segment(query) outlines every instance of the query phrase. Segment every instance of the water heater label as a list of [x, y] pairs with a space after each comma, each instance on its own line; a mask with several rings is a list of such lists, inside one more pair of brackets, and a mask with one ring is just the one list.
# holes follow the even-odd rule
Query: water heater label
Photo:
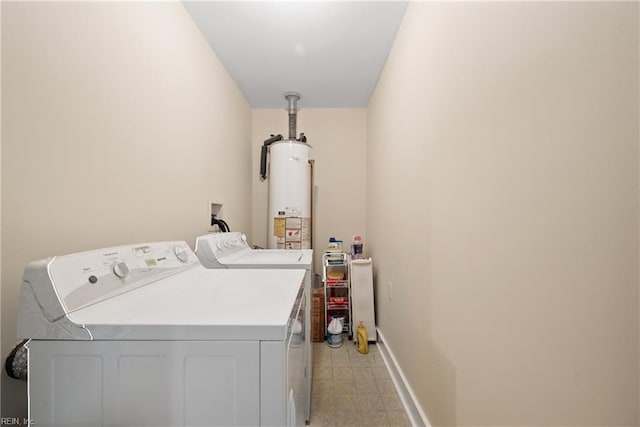
[[302, 235], [301, 240], [303, 244], [303, 248], [311, 248], [311, 223], [310, 218], [302, 218]]
[[287, 229], [286, 234], [286, 242], [289, 243], [294, 242], [298, 242], [298, 244], [301, 240], [301, 230], [299, 229]]
[[301, 230], [302, 226], [302, 219], [297, 217], [289, 217], [287, 218], [286, 219], [286, 226], [287, 230], [294, 229]]
[[307, 249], [311, 247], [311, 223], [310, 218], [290, 217], [273, 217], [274, 231], [274, 236], [276, 239], [277, 248], [282, 249]]
[[296, 216], [298, 217], [302, 215], [302, 209], [299, 207], [285, 207], [285, 211], [287, 216]]
[[274, 236], [284, 238], [286, 233], [286, 218], [280, 217], [275, 217], [274, 220]]
[[294, 218], [290, 217], [286, 219], [286, 239], [287, 247], [294, 248], [299, 248], [301, 240], [302, 234], [302, 222], [301, 218]]

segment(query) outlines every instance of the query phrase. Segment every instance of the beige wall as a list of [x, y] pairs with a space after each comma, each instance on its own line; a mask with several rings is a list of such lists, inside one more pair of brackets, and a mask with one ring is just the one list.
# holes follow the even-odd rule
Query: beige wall
[[[234, 228], [251, 229], [251, 108], [179, 2], [148, 3], [2, 2], [2, 266], [2, 355], [16, 342], [16, 307], [22, 271], [27, 262], [53, 255], [119, 244], [169, 239], [186, 240], [192, 245], [196, 236], [207, 231], [209, 201], [223, 202], [225, 215]], [[26, 402], [24, 384], [7, 378], [3, 371], [3, 416], [23, 416]]]
[[[371, 101], [367, 118], [367, 239], [375, 263], [378, 323], [428, 418], [435, 425], [630, 425], [638, 423], [638, 185], [638, 4], [598, 2], [574, 3], [411, 3]], [[387, 282], [394, 283], [390, 299]]]
[[[315, 272], [320, 273], [321, 260], [320, 255], [327, 245], [329, 237], [343, 238], [345, 246], [349, 245], [354, 234], [362, 235], [366, 245], [365, 227], [366, 149], [366, 109], [301, 109], [298, 114], [297, 131], [305, 133], [312, 148], [312, 157], [315, 161], [314, 197], [315, 211], [314, 222]], [[268, 181], [261, 181], [259, 177], [260, 151], [263, 141], [273, 134], [288, 136], [288, 116], [286, 110], [286, 102], [283, 98], [283, 109], [254, 109], [252, 122], [253, 164], [253, 244], [266, 247], [267, 233], [267, 225]]]

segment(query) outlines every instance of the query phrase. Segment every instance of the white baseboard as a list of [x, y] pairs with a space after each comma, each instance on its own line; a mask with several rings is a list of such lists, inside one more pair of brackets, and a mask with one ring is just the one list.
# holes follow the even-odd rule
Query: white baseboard
[[389, 348], [382, 332], [377, 327], [377, 335], [378, 339], [377, 346], [380, 351], [381, 355], [397, 391], [400, 399], [405, 408], [411, 424], [416, 427], [432, 427], [426, 415], [417, 400], [416, 397], [390, 348]]

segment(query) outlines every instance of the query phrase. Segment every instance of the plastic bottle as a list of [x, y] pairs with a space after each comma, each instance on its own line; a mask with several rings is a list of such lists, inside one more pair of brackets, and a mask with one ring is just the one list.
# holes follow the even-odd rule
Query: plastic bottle
[[333, 247], [339, 249], [343, 249], [343, 241], [334, 237], [330, 237], [329, 240], [329, 247]]
[[327, 342], [329, 346], [334, 348], [341, 347], [343, 343], [342, 332], [342, 323], [340, 319], [334, 314], [328, 326], [327, 331], [328, 331], [327, 338]]
[[360, 321], [357, 330], [357, 349], [359, 353], [366, 354], [368, 353], [368, 336], [367, 331], [364, 325], [363, 321]]
[[351, 246], [351, 258], [354, 259], [361, 259], [364, 257], [363, 252], [363, 244], [361, 236], [357, 235], [354, 235], [353, 238]]

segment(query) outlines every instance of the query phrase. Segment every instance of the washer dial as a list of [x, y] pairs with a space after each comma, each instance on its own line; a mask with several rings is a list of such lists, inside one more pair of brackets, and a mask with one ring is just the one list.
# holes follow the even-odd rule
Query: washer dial
[[189, 259], [189, 253], [183, 248], [179, 246], [175, 246], [174, 248], [174, 252], [176, 256], [180, 261], [184, 263], [188, 261]]

